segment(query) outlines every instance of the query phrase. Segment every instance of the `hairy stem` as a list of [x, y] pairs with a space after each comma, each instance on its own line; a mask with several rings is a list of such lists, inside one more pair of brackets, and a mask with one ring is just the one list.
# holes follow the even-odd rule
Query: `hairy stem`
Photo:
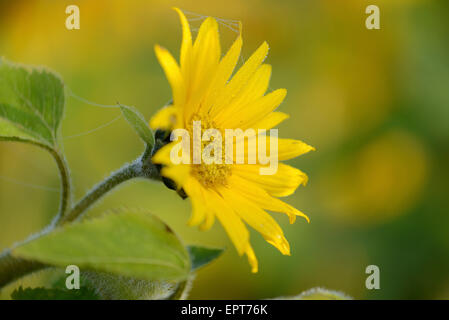
[[62, 224], [73, 221], [77, 219], [90, 207], [107, 193], [113, 189], [120, 184], [128, 180], [139, 177], [141, 174], [141, 168], [139, 160], [134, 162], [126, 165], [112, 174], [107, 178], [97, 185], [91, 190], [73, 207], [71, 211], [60, 220], [59, 224]]
[[56, 162], [60, 173], [61, 185], [61, 193], [59, 210], [57, 215], [54, 221], [56, 222], [60, 220], [65, 214], [71, 202], [71, 187], [69, 171], [65, 158], [61, 154], [56, 151], [49, 149], [49, 150]]
[[89, 191], [70, 211], [68, 214], [61, 218], [58, 225], [74, 221], [81, 217], [92, 205], [117, 186], [126, 181], [136, 178], [146, 178], [156, 180], [160, 180], [159, 172], [154, 164], [150, 161], [151, 154], [147, 149], [142, 156], [131, 163], [124, 166], [120, 169], [114, 172], [108, 177]]

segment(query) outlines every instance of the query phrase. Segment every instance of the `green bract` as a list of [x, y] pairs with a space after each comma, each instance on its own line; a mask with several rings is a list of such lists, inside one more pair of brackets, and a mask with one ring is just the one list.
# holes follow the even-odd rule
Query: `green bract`
[[143, 116], [141, 115], [139, 111], [132, 107], [128, 106], [120, 105], [120, 108], [125, 118], [128, 122], [133, 128], [139, 136], [148, 146], [152, 147], [154, 144], [154, 139], [152, 131], [149, 127]]

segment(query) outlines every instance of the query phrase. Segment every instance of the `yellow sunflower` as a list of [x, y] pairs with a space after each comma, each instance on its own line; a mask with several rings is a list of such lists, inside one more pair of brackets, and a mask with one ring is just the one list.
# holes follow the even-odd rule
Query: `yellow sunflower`
[[[242, 45], [241, 32], [225, 55], [221, 58], [221, 52], [217, 20], [209, 16], [201, 25], [194, 43], [188, 21], [180, 9], [175, 8], [181, 20], [183, 35], [179, 64], [167, 50], [157, 45], [154, 50], [172, 88], [173, 103], [159, 111], [150, 121], [150, 126], [155, 129], [162, 129], [169, 132], [180, 127], [191, 132], [193, 121], [201, 120], [202, 129], [214, 128], [223, 132], [227, 129], [271, 129], [287, 118], [287, 114], [273, 111], [281, 104], [286, 94], [286, 89], [279, 89], [266, 94], [271, 73], [271, 66], [263, 63], [269, 49], [265, 41], [235, 74], [231, 77], [239, 58]], [[265, 210], [286, 213], [292, 224], [297, 216], [302, 216], [308, 220], [307, 216], [293, 207], [278, 199], [292, 194], [301, 184], [306, 185], [307, 175], [299, 170], [283, 163], [278, 164], [277, 172], [272, 175], [260, 175], [260, 169], [267, 165], [259, 162], [252, 164], [245, 163], [175, 164], [170, 160], [170, 152], [174, 145], [173, 141], [159, 149], [153, 157], [153, 162], [163, 165], [161, 173], [164, 177], [171, 179], [188, 195], [192, 203], [192, 214], [188, 225], [198, 225], [203, 230], [210, 229], [216, 217], [223, 226], [240, 255], [246, 254], [253, 272], [258, 272], [258, 263], [250, 243], [250, 236], [245, 222], [263, 235], [267, 242], [273, 245], [284, 255], [290, 255], [290, 247], [279, 225]], [[288, 160], [315, 149], [298, 140], [276, 138], [278, 145], [278, 160]], [[245, 160], [249, 152], [245, 151]]]

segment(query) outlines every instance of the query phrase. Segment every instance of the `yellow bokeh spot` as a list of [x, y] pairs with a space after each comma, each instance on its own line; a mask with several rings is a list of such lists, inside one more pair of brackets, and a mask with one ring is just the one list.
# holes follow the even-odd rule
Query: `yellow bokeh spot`
[[341, 218], [354, 222], [367, 223], [380, 222], [397, 217], [416, 204], [427, 180], [429, 168], [429, 160], [423, 144], [415, 137], [408, 133], [401, 131], [392, 131], [381, 136], [365, 146], [341, 167], [336, 169], [331, 175], [330, 188], [326, 188], [329, 199], [329, 211]]

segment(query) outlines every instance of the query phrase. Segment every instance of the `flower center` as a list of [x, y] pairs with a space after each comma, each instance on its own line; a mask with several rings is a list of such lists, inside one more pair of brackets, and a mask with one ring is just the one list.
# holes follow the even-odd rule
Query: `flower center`
[[[224, 152], [225, 148], [224, 141], [222, 141], [222, 159], [221, 164], [214, 163], [208, 164], [201, 160], [201, 164], [192, 164], [192, 173], [202, 185], [208, 188], [219, 185], [224, 185], [227, 183], [227, 179], [232, 173], [232, 165], [225, 163], [225, 157]], [[193, 121], [201, 121], [201, 132], [203, 133], [208, 129], [218, 129], [213, 121], [209, 117], [196, 114], [192, 116], [190, 123], [187, 126], [190, 136], [193, 137]], [[201, 154], [205, 147], [213, 141], [213, 137], [211, 137], [211, 141], [202, 141], [199, 154]], [[214, 156], [213, 151], [212, 151], [210, 156]], [[191, 145], [192, 149], [193, 145]]]

